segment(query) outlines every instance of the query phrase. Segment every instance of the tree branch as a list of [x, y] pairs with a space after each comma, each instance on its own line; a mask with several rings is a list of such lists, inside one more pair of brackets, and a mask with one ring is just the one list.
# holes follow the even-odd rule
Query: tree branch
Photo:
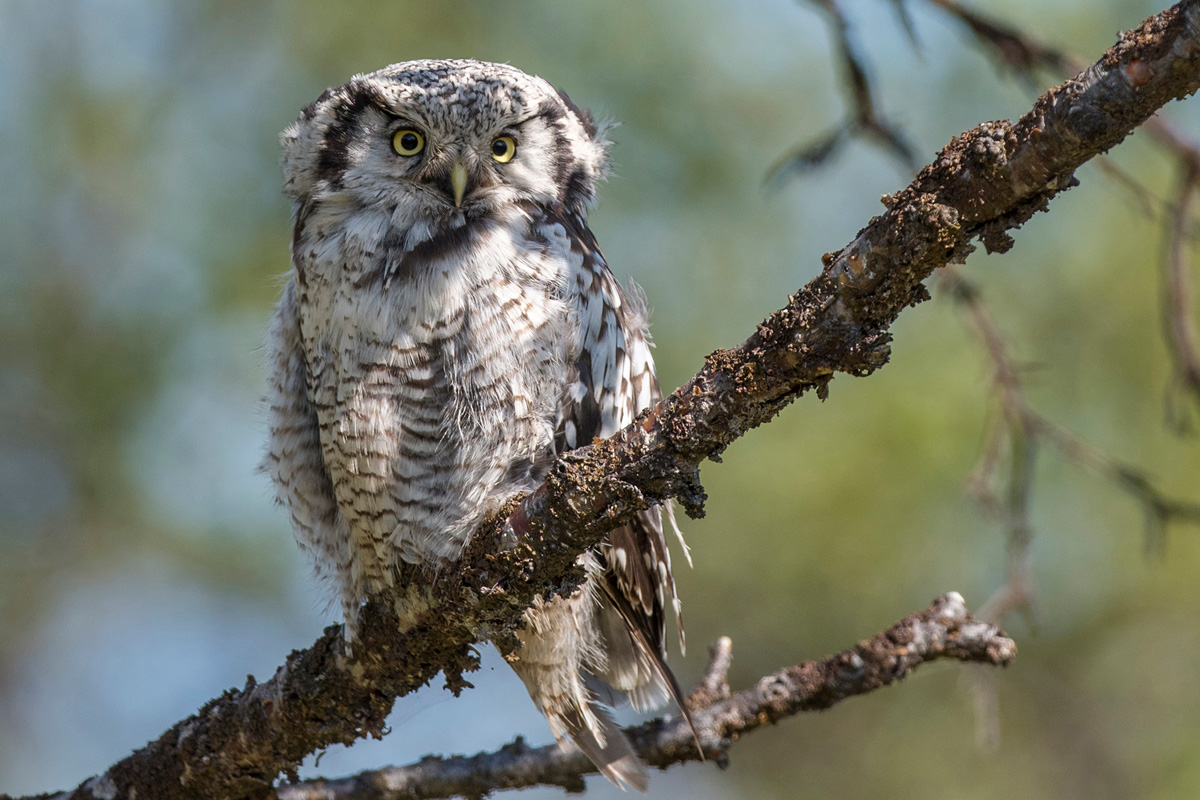
[[[878, 146], [914, 173], [919, 165], [914, 148], [901, 129], [885, 117], [878, 109], [867, 67], [852, 34], [850, 23], [839, 0], [807, 0], [826, 14], [829, 19], [845, 83], [850, 95], [848, 101], [850, 106], [843, 121], [835, 128], [808, 142], [798, 146], [779, 160], [768, 170], [767, 183], [778, 183], [791, 176], [807, 173], [830, 162], [852, 138], [862, 138]], [[895, 0], [899, 19], [912, 39], [915, 33], [902, 0]]]
[[[1190, 284], [1187, 274], [1187, 247], [1199, 238], [1193, 226], [1191, 201], [1200, 184], [1200, 145], [1157, 113], [1144, 123], [1144, 130], [1155, 143], [1175, 159], [1180, 176], [1180, 187], [1176, 201], [1165, 201], [1157, 197], [1136, 178], [1105, 157], [1098, 162], [1100, 168], [1132, 191], [1146, 216], [1154, 217], [1161, 205], [1167, 229], [1167, 249], [1164, 267], [1163, 315], [1165, 336], [1175, 373], [1168, 397], [1168, 419], [1176, 430], [1187, 433], [1192, 428], [1188, 402], [1194, 407], [1200, 402], [1200, 351]], [[1041, 66], [1062, 74], [1081, 71], [1085, 65], [1080, 59], [1046, 44], [1033, 35], [964, 7], [958, 0], [926, 0], [964, 23], [1002, 64], [1009, 66], [1032, 85]], [[1181, 403], [1173, 396], [1176, 391], [1184, 393]]]
[[955, 138], [907, 189], [883, 199], [888, 211], [870, 222], [847, 247], [824, 258], [825, 270], [735, 349], [713, 352], [698, 374], [614, 438], [566, 455], [556, 464], [544, 486], [481, 529], [457, 566], [444, 570], [431, 588], [435, 609], [404, 632], [386, 603], [378, 600], [365, 607], [353, 659], [346, 654], [336, 625], [307, 650], [294, 652], [269, 681], [226, 692], [134, 754], [62, 797], [265, 798], [279, 773], [289, 774], [312, 751], [381, 732], [394, 699], [428, 682], [444, 669], [451, 690], [468, 686], [462, 675], [478, 666], [473, 642], [491, 638], [503, 650], [512, 645], [512, 631], [536, 594], [570, 589], [579, 578], [571, 573], [576, 555], [651, 503], [676, 497], [693, 517], [704, 512], [697, 466], [813, 388], [823, 398], [836, 371], [866, 376], [887, 362], [890, 326], [902, 310], [929, 297], [922, 282], [939, 266], [964, 261], [977, 237], [991, 251], [1006, 251], [1014, 244], [1008, 234], [1074, 182], [1075, 168], [1118, 143], [1162, 105], [1200, 89], [1200, 0], [1185, 0], [1126, 34], [1092, 68], [1045, 94], [1019, 122], [989, 122]]
[[[980, 618], [999, 624], [1008, 612], [1022, 611], [1032, 626], [1032, 582], [1028, 564], [1031, 527], [1028, 505], [1032, 460], [1041, 442], [1048, 444], [1066, 460], [1109, 481], [1140, 504], [1147, 520], [1146, 549], [1153, 552], [1162, 548], [1167, 528], [1172, 523], [1200, 524], [1200, 503], [1173, 498], [1154, 485], [1149, 476], [1134, 466], [1117, 460], [1038, 412], [1028, 400], [1020, 374], [990, 314], [980, 300], [977, 288], [956, 270], [946, 270], [942, 275], [943, 283], [957, 303], [965, 309], [993, 365], [995, 391], [1002, 411], [970, 481], [971, 493], [984, 508], [994, 513], [1008, 529], [1010, 548], [1018, 559], [1010, 565], [1007, 584], [979, 610]], [[1008, 458], [1009, 474], [1005, 480], [999, 478], [1003, 461], [999, 446], [1006, 430], [1011, 442]], [[996, 483], [1004, 483], [1006, 498], [997, 497]]]
[[[868, 693], [902, 679], [922, 664], [944, 658], [1006, 667], [1016, 656], [1016, 645], [997, 626], [972, 619], [960, 594], [951, 593], [936, 599], [929, 609], [901, 620], [889, 629], [838, 654], [783, 669], [758, 681], [755, 686], [731, 696], [725, 679], [731, 660], [731, 640], [723, 637], [712, 650], [710, 664], [697, 690], [689, 698], [688, 703], [705, 758], [725, 766], [729, 749], [742, 735], [800, 712], [826, 709], [849, 697]], [[553, 745], [532, 749], [520, 738], [497, 751], [470, 756], [428, 757], [407, 766], [370, 771], [346, 779], [306, 781], [279, 789], [278, 800], [428, 800], [458, 796], [483, 797], [495, 791], [545, 785], [559, 786], [569, 791], [583, 791], [583, 776], [597, 771], [582, 753]], [[687, 723], [677, 716], [668, 720], [657, 719], [625, 731], [644, 761], [661, 769], [699, 759]]]
[[[1200, 404], [1200, 345], [1195, 325], [1195, 307], [1190, 276], [1188, 252], [1191, 244], [1188, 234], [1193, 199], [1200, 190], [1200, 161], [1189, 165], [1184, 171], [1175, 211], [1169, 225], [1164, 284], [1163, 315], [1166, 337], [1175, 370], [1175, 382], [1181, 389], [1189, 394], [1193, 403]], [[1190, 416], [1182, 410], [1174, 414], [1177, 429], [1187, 429]]]
[[[1000, 625], [1010, 613], [1020, 613], [1036, 633], [1032, 547], [1033, 527], [1030, 515], [1030, 499], [1035, 462], [1045, 442], [1065, 460], [1110, 481], [1141, 505], [1146, 519], [1145, 536], [1146, 550], [1160, 552], [1165, 548], [1167, 530], [1172, 523], [1200, 524], [1200, 504], [1174, 499], [1157, 488], [1148, 476], [1133, 466], [1118, 461], [1046, 417], [1029, 402], [1019, 369], [976, 286], [953, 267], [943, 270], [940, 283], [963, 310], [983, 344], [993, 369], [993, 388], [1000, 411], [990, 425], [981, 457], [969, 480], [970, 493], [983, 508], [992, 514], [1005, 528], [1008, 552], [1005, 582], [978, 608], [977, 618]], [[994, 748], [999, 739], [996, 691], [994, 673], [971, 669], [965, 677], [977, 711], [977, 738], [984, 747]]]

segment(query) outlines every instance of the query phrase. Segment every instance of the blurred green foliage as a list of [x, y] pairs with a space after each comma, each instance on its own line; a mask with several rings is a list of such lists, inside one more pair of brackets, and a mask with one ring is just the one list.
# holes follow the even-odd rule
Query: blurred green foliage
[[[768, 167], [792, 146], [830, 129], [843, 111], [830, 40], [818, 13], [793, 0], [661, 0], [639, 3], [479, 0], [455, 3], [186, 0], [14, 0], [0, 5], [0, 260], [0, 792], [44, 791], [76, 784], [252, 671], [266, 674], [328, 621], [256, 463], [265, 433], [258, 409], [262, 333], [287, 263], [288, 209], [279, 188], [276, 134], [324, 87], [393, 61], [445, 55], [507, 61], [545, 77], [602, 116], [617, 119], [614, 174], [592, 224], [614, 270], [643, 284], [653, 307], [660, 376], [668, 389], [693, 373], [708, 350], [738, 342], [878, 210], [877, 197], [908, 182], [902, 170], [862, 144], [826, 170], [771, 192], [762, 185]], [[928, 668], [902, 686], [761, 732], [736, 747], [727, 772], [706, 764], [655, 776], [654, 796], [1054, 798], [1194, 798], [1200, 788], [1200, 546], [1195, 529], [1171, 529], [1164, 559], [1143, 558], [1141, 510], [1126, 495], [1048, 454], [1040, 460], [1033, 501], [1039, 635], [1010, 620], [1022, 650], [1016, 666], [996, 677], [1000, 742], [981, 749], [961, 667]], [[809, 396], [704, 469], [709, 516], [685, 524], [697, 565], [679, 575], [693, 651], [677, 668], [685, 685], [700, 673], [705, 643], [724, 633], [735, 639], [735, 687], [781, 665], [844, 647], [954, 588], [976, 607], [1003, 581], [1004, 538], [964, 493], [990, 408], [988, 363], [954, 306], [942, 296], [899, 321], [891, 365], [866, 381], [838, 377], [825, 404]], [[1119, 459], [1139, 465], [1173, 496], [1200, 497], [1200, 446], [1163, 425], [1169, 370], [1157, 315], [1162, 222], [1144, 217], [1126, 191], [1089, 166], [1077, 187], [1026, 226], [1009, 256], [974, 255], [967, 265], [1026, 372], [1031, 399], [1044, 413]], [[912, 0], [922, 49], [914, 53], [884, 0], [847, 2], [883, 106], [929, 157], [952, 135], [983, 120], [1020, 115], [1031, 95], [977, 54], [954, 23]], [[996, 0], [986, 9], [1091, 57], [1158, 6], [1139, 0]], [[523, 728], [535, 742], [550, 736], [528, 708], [524, 718], [470, 711], [470, 735], [409, 711], [395, 719], [394, 748], [321, 763], [328, 774], [413, 759], [430, 747], [494, 748]], [[1174, 185], [1171, 161], [1135, 135], [1113, 157], [1160, 196]], [[476, 683], [520, 709], [529, 704], [502, 669]], [[1200, 131], [1200, 106], [1194, 100], [1166, 112], [1183, 130]]]

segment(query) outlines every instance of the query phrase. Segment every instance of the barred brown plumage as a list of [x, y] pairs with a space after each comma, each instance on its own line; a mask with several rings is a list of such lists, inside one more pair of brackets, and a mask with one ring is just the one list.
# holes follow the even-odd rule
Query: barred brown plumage
[[[292, 518], [297, 539], [339, 593], [350, 640], [364, 598], [394, 588], [402, 621], [424, 611], [424, 597], [395, 583], [402, 561], [439, 570], [458, 557], [478, 523], [510, 495], [537, 487], [556, 454], [613, 434], [659, 398], [641, 290], [623, 291], [609, 270], [585, 221], [606, 165], [604, 129], [547, 82], [504, 65], [462, 60], [400, 63], [325, 91], [283, 135], [285, 187], [293, 202], [292, 275], [280, 299], [271, 330], [270, 439], [266, 465]], [[660, 508], [649, 509], [580, 559], [587, 577], [576, 594], [535, 603], [511, 662], [561, 743], [570, 738], [612, 781], [645, 790], [647, 772], [601, 702], [617, 692], [642, 710], [681, 696], [665, 660], [667, 612], [676, 616], [682, 650], [683, 632]]]

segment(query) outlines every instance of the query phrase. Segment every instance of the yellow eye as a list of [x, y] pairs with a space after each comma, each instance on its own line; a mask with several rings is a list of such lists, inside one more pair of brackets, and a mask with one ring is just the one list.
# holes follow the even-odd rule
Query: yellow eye
[[500, 163], [507, 163], [512, 160], [516, 152], [516, 142], [511, 136], [502, 136], [497, 138], [492, 142], [491, 149], [491, 153], [494, 160]]
[[402, 129], [395, 133], [393, 139], [393, 148], [399, 155], [408, 157], [416, 155], [423, 150], [425, 143], [424, 137], [417, 131], [410, 129]]

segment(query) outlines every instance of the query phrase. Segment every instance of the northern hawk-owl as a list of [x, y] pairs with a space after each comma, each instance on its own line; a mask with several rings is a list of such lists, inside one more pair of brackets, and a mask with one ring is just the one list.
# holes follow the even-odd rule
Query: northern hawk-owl
[[[557, 454], [615, 433], [660, 397], [639, 289], [623, 290], [608, 269], [585, 219], [607, 165], [604, 130], [551, 84], [509, 66], [462, 59], [399, 63], [324, 91], [283, 134], [285, 189], [293, 202], [292, 273], [279, 301], [270, 331], [269, 452], [265, 463], [302, 545], [339, 593], [350, 638], [361, 603], [369, 595], [397, 588], [403, 617], [420, 602], [395, 584], [401, 562], [440, 570], [459, 556], [477, 525], [511, 495], [538, 487]], [[560, 742], [570, 739], [612, 780], [645, 789], [647, 772], [601, 701], [624, 695], [640, 710], [680, 695], [665, 661], [666, 616], [680, 614], [659, 507], [655, 506], [580, 558], [587, 578], [575, 595], [540, 601], [528, 611], [511, 663]]]

